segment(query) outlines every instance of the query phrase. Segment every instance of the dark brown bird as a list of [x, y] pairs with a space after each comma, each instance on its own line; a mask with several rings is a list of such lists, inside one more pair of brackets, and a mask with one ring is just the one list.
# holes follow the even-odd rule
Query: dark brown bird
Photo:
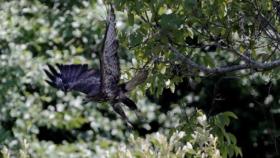
[[115, 20], [115, 16], [113, 7], [111, 5], [111, 10], [109, 11], [107, 19], [106, 30], [103, 42], [103, 46], [102, 50], [100, 54], [100, 70], [92, 69], [88, 68], [88, 65], [84, 64], [85, 65], [68, 65], [56, 64], [58, 71], [54, 66], [48, 65], [49, 70], [44, 70], [49, 79], [45, 81], [53, 87], [62, 90], [66, 92], [73, 91], [77, 91], [86, 94], [86, 101], [110, 102], [115, 112], [116, 112], [131, 126], [131, 124], [122, 108], [122, 103], [128, 107], [132, 110], [137, 111], [137, 106], [133, 101], [127, 97], [127, 93], [146, 80], [148, 73], [145, 69], [141, 70], [136, 76], [126, 83], [122, 84], [119, 84], [120, 78], [120, 71], [119, 60], [117, 51], [119, 46], [116, 36]]

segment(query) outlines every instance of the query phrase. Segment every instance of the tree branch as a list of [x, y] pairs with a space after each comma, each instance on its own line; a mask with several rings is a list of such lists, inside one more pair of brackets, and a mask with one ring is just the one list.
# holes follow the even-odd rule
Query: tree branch
[[229, 66], [224, 66], [212, 68], [209, 68], [207, 67], [196, 63], [178, 51], [175, 47], [170, 44], [169, 45], [169, 49], [173, 52], [175, 53], [176, 58], [182, 61], [186, 64], [191, 67], [207, 74], [219, 74], [237, 71], [247, 69], [254, 69], [258, 71], [264, 71], [272, 69], [280, 66], [280, 59], [265, 63], [254, 62], [250, 64], [246, 63], [246, 64], [235, 65]]

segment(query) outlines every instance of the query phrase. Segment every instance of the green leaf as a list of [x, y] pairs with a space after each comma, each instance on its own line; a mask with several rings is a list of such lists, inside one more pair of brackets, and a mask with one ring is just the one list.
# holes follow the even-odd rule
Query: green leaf
[[131, 27], [134, 23], [134, 16], [131, 11], [128, 11], [128, 16], [127, 14], [128, 18], [128, 22], [130, 26], [131, 24]]
[[181, 23], [182, 25], [182, 19], [181, 19], [182, 17], [177, 16], [179, 15], [173, 14], [164, 14], [161, 16], [160, 25], [161, 26], [165, 29], [174, 29], [179, 27], [180, 25]]
[[228, 11], [227, 4], [223, 1], [219, 1], [218, 3], [214, 4], [214, 7], [212, 8], [216, 8], [216, 12], [218, 13], [218, 17], [221, 19], [222, 19], [226, 16]]
[[214, 62], [212, 58], [209, 54], [206, 54], [203, 59], [204, 59], [204, 64], [210, 67], [214, 67], [215, 66]]
[[235, 151], [235, 156], [241, 155], [239, 156], [243, 157], [243, 155], [241, 150], [242, 149], [236, 146], [234, 147]]
[[229, 133], [228, 134], [229, 138], [233, 144], [236, 144], [237, 142], [236, 138], [233, 134]]
[[193, 39], [194, 35], [194, 34], [191, 28], [189, 27], [187, 27], [187, 33], [188, 31], [187, 35], [191, 38]]
[[229, 111], [227, 112], [222, 113], [226, 116], [236, 119], [238, 119], [238, 117], [232, 112]]
[[142, 34], [135, 32], [136, 33], [132, 33], [130, 36], [130, 45], [133, 47], [137, 46], [142, 43], [143, 39], [143, 38]]

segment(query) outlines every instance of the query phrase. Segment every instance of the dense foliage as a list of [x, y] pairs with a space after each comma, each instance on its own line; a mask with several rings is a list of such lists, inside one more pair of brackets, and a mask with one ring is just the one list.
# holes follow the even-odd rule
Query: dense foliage
[[[261, 157], [278, 157], [279, 128], [275, 123], [279, 115], [278, 72], [279, 60], [279, 1], [263, 0], [232, 1], [228, 0], [153, 0], [138, 0], [134, 1], [122, 0], [107, 1], [85, 0], [75, 1], [53, 0], [13, 0], [9, 1], [0, 1], [0, 138], [0, 146], [3, 157], [140, 157], [149, 155], [149, 157], [210, 157], [234, 157], [242, 155], [241, 148], [245, 157], [251, 154], [250, 150], [255, 150], [264, 145]], [[46, 64], [65, 63], [86, 63], [93, 67], [99, 68], [98, 53], [101, 49], [102, 39], [104, 35], [107, 5], [110, 1], [116, 6], [118, 37], [121, 48], [119, 52], [123, 83], [129, 79], [145, 65], [149, 68], [149, 76], [146, 82], [135, 89], [130, 95], [142, 112], [138, 119], [133, 112], [127, 112], [129, 117], [137, 126], [133, 131], [128, 129], [107, 103], [82, 103], [81, 94], [58, 91], [48, 86], [45, 82], [46, 77], [43, 72]], [[233, 118], [233, 125], [227, 128]], [[240, 141], [242, 148], [237, 147]], [[236, 136], [228, 132], [232, 131]]]

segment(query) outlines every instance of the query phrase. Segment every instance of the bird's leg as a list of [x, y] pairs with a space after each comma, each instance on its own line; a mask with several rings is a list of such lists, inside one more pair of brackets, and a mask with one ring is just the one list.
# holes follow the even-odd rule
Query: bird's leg
[[134, 111], [138, 119], [140, 118], [140, 114], [141, 112], [137, 107], [137, 105], [133, 102], [135, 101], [133, 101], [127, 97], [125, 96], [124, 96], [119, 100], [130, 109]]
[[124, 121], [125, 121], [127, 126], [131, 129], [133, 129], [133, 124], [130, 122], [125, 113], [121, 107], [119, 103], [113, 103], [112, 106], [115, 112], [119, 114]]

